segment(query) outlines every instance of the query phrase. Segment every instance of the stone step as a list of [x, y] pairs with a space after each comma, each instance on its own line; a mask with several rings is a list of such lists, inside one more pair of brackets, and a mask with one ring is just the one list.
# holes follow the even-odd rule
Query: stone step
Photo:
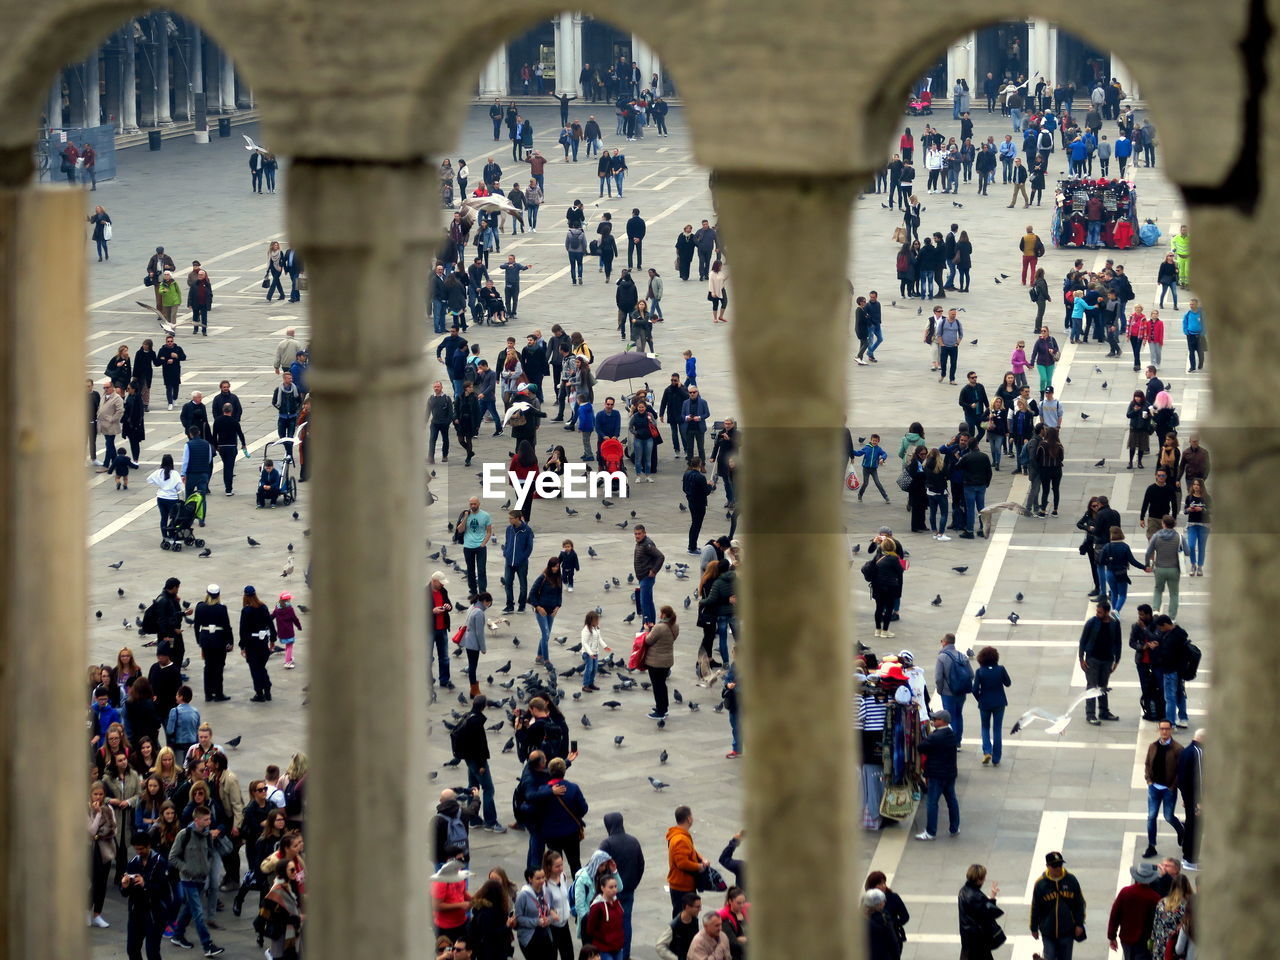
[[[149, 129], [143, 128], [133, 132], [118, 134], [115, 139], [116, 150], [139, 146], [145, 146], [148, 142]], [[160, 128], [162, 140], [172, 139], [193, 134], [195, 130], [195, 121], [181, 121]], [[260, 119], [257, 109], [247, 109], [228, 116], [233, 126], [256, 122]], [[208, 123], [211, 137], [217, 137], [217, 121], [220, 117], [211, 115], [208, 119]]]

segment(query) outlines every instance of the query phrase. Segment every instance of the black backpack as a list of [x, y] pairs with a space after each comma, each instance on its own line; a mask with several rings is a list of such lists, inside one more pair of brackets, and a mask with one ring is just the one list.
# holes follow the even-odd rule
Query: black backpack
[[1198, 646], [1192, 642], [1188, 641], [1185, 646], [1184, 656], [1178, 672], [1180, 678], [1184, 681], [1191, 681], [1196, 678], [1200, 661], [1203, 653]]
[[159, 621], [160, 617], [159, 604], [163, 594], [157, 596], [144, 612], [141, 625], [137, 631], [141, 634], [157, 634], [159, 629]]
[[469, 718], [463, 718], [450, 733], [450, 741], [452, 756], [457, 759], [463, 758], [463, 750], [465, 746], [465, 737], [464, 728]]
[[462, 544], [464, 541], [464, 520], [470, 513], [469, 509], [464, 509], [458, 516], [454, 526], [452, 537], [452, 542], [456, 544]]

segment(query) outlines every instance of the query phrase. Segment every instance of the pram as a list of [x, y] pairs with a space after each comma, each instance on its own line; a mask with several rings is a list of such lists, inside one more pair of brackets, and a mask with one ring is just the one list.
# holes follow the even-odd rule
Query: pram
[[602, 441], [599, 449], [601, 469], [607, 472], [621, 472], [625, 474], [625, 467], [626, 451], [621, 441], [613, 437], [607, 437]]
[[194, 527], [197, 522], [204, 520], [206, 511], [205, 496], [197, 490], [178, 504], [162, 534], [162, 549], [180, 553], [184, 544], [188, 546], [205, 547], [205, 541], [194, 534]]
[[[264, 465], [267, 460], [273, 460], [278, 466], [281, 477], [280, 498], [282, 505], [287, 506], [293, 503], [297, 498], [297, 483], [292, 474], [292, 467], [294, 463], [293, 450], [297, 440], [292, 437], [283, 437], [267, 443], [263, 449]], [[284, 458], [274, 459], [270, 456], [270, 447], [277, 444], [283, 445], [285, 450]]]

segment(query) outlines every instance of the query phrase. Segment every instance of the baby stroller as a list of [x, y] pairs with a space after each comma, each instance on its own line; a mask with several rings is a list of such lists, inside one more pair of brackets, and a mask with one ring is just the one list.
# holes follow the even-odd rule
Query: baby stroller
[[905, 112], [908, 115], [913, 116], [932, 115], [931, 100], [914, 97], [909, 97]]
[[625, 474], [625, 463], [626, 451], [621, 441], [613, 437], [608, 437], [602, 441], [599, 450], [600, 455], [601, 469], [607, 472], [620, 472]]
[[[287, 506], [293, 503], [297, 498], [297, 483], [292, 473], [292, 468], [294, 464], [293, 450], [297, 440], [292, 437], [283, 437], [267, 443], [263, 449], [263, 460], [273, 460], [281, 475], [280, 498], [282, 505]], [[271, 447], [277, 444], [283, 445], [285, 451], [283, 457], [273, 458], [270, 454]]]
[[180, 553], [184, 544], [188, 546], [205, 547], [205, 541], [194, 534], [194, 527], [197, 522], [204, 520], [206, 511], [205, 496], [197, 490], [180, 503], [171, 516], [168, 524], [162, 535], [162, 549]]

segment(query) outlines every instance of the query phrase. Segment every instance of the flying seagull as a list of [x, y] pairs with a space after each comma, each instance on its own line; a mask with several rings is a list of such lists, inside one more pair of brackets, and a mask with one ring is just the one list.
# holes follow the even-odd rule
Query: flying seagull
[[1054, 734], [1061, 734], [1070, 722], [1073, 713], [1085, 700], [1094, 699], [1101, 695], [1102, 690], [1095, 688], [1088, 688], [1071, 702], [1061, 716], [1055, 715], [1039, 707], [1033, 707], [1021, 716], [1015, 723], [1010, 732], [1012, 736], [1028, 725], [1038, 719], [1050, 723], [1045, 733]]

